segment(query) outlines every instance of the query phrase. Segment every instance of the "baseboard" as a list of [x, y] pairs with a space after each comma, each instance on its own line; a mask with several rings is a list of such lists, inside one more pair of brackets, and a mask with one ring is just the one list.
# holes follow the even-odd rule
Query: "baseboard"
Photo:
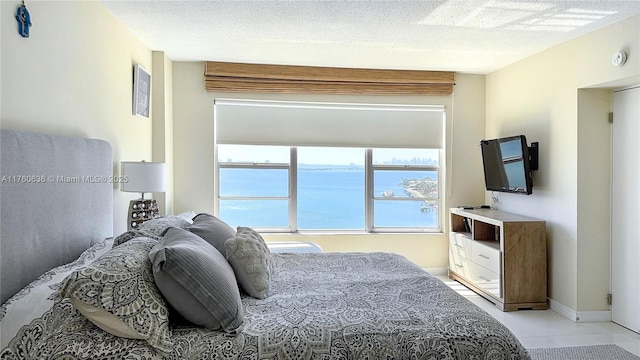
[[570, 308], [556, 301], [549, 299], [549, 305], [550, 309], [574, 322], [606, 322], [611, 321], [611, 311], [577, 311]]
[[448, 268], [446, 267], [438, 267], [436, 268], [423, 268], [423, 270], [433, 275], [439, 276], [440, 275], [448, 275]]
[[577, 314], [578, 322], [607, 322], [611, 321], [611, 311], [578, 311]]

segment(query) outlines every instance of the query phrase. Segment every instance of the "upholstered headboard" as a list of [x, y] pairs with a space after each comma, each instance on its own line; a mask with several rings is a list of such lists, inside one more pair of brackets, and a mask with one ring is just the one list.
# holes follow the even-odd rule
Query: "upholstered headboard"
[[113, 235], [113, 167], [111, 146], [107, 141], [58, 136], [2, 129], [0, 141], [0, 210], [1, 216], [0, 239], [0, 303], [4, 303], [7, 299], [48, 270], [74, 260], [94, 242]]

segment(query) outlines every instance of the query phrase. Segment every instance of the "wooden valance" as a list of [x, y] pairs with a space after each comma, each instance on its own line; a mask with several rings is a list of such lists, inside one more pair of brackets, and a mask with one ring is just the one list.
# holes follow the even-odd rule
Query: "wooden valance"
[[449, 95], [453, 92], [454, 78], [454, 72], [436, 71], [343, 68], [304, 66], [272, 65], [220, 62], [210, 62], [205, 63], [205, 90], [210, 91], [231, 92], [268, 93], [305, 93], [328, 94], [373, 95]]

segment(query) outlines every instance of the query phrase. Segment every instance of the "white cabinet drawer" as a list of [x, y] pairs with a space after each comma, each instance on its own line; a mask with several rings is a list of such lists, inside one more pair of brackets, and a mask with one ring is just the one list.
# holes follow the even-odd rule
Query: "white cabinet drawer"
[[466, 278], [471, 279], [472, 277], [471, 268], [471, 264], [469, 260], [465, 257], [461, 256], [456, 252], [457, 248], [453, 246], [450, 246], [449, 251], [449, 269], [457, 274]]
[[457, 233], [453, 232], [455, 233], [450, 233], [450, 248], [458, 255], [466, 258], [471, 259], [472, 247], [472, 241], [469, 233]]
[[500, 273], [500, 252], [497, 248], [487, 245], [480, 241], [472, 241], [471, 244], [472, 250], [470, 259], [471, 261], [480, 265], [495, 273]]
[[471, 270], [472, 276], [472, 281], [479, 287], [493, 295], [497, 297], [497, 298], [501, 298], [501, 286], [500, 277], [499, 273], [494, 272], [483, 267], [475, 263], [470, 263]]

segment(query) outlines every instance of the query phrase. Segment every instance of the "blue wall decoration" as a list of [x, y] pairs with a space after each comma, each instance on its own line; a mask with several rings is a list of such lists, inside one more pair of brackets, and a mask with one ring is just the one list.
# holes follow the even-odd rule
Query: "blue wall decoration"
[[26, 6], [23, 0], [21, 6], [18, 7], [17, 12], [15, 17], [18, 22], [18, 31], [21, 36], [27, 38], [29, 37], [29, 29], [32, 25], [29, 12], [26, 7]]

